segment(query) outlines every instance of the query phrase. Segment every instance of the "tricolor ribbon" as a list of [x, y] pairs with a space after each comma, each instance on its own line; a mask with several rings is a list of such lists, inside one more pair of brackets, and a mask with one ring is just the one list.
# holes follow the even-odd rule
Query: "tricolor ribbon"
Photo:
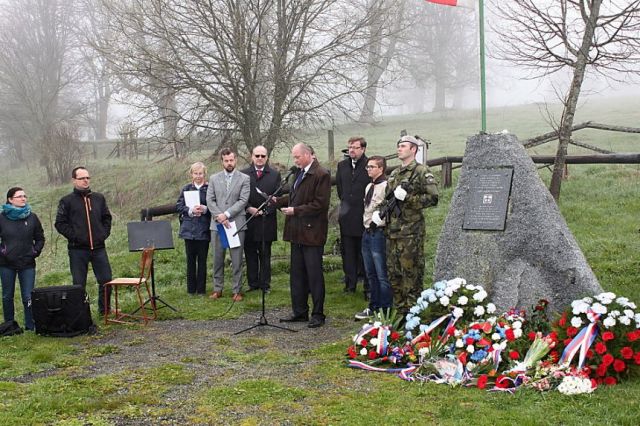
[[[423, 337], [427, 336], [437, 327], [452, 316], [451, 314], [447, 314], [438, 318], [431, 323], [425, 330], [412, 339], [411, 344], [414, 345], [422, 340]], [[448, 328], [449, 327], [445, 328], [445, 333]]]
[[369, 334], [370, 331], [376, 328], [373, 324], [368, 324], [364, 326], [363, 327], [354, 339], [354, 343], [359, 344], [362, 339], [365, 335]]
[[455, 326], [455, 324], [459, 318], [460, 317], [454, 317], [452, 314], [448, 324], [447, 325], [444, 329], [440, 338], [442, 342], [445, 342], [448, 338], [448, 336], [449, 330]]
[[381, 326], [378, 331], [378, 342], [376, 348], [376, 350], [379, 356], [383, 356], [386, 355], [388, 346], [388, 338], [390, 334], [389, 326]]
[[585, 361], [587, 352], [593, 343], [598, 333], [597, 319], [598, 321], [600, 315], [596, 315], [591, 323], [580, 331], [565, 348], [560, 359], [559, 364], [570, 364], [577, 353], [580, 352], [578, 366], [581, 369]]
[[360, 361], [354, 360], [348, 360], [348, 367], [353, 368], [359, 369], [367, 371], [382, 372], [387, 373], [398, 374], [402, 373], [403, 370], [407, 370], [407, 368], [384, 368], [376, 367]]
[[497, 370], [499, 365], [501, 361], [501, 354], [502, 350], [500, 349], [494, 349], [491, 356], [495, 370]]

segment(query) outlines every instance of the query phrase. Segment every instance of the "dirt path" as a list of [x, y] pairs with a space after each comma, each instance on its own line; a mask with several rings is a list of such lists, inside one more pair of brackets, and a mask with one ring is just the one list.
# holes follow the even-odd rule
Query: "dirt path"
[[[297, 371], [316, 362], [313, 358], [302, 354], [328, 343], [343, 341], [358, 327], [351, 320], [329, 319], [324, 327], [313, 329], [306, 328], [306, 323], [280, 324], [277, 319], [288, 314], [288, 310], [268, 312], [267, 317], [269, 324], [285, 326], [298, 331], [292, 332], [268, 326], [261, 326], [237, 335], [235, 333], [256, 324], [260, 317], [259, 313], [249, 313], [237, 319], [201, 321], [177, 320], [158, 321], [142, 328], [112, 327], [106, 334], [97, 336], [91, 344], [100, 352], [106, 353], [89, 366], [78, 371], [77, 375], [87, 377], [114, 374], [133, 369], [146, 369], [168, 364], [179, 364], [195, 374], [192, 383], [173, 386], [163, 397], [161, 407], [156, 407], [159, 412], [172, 414], [154, 418], [153, 424], [179, 425], [189, 424], [187, 418], [195, 412], [189, 399], [207, 387], [219, 385], [223, 377], [225, 383], [248, 379], [272, 379], [295, 386]], [[292, 369], [290, 363], [260, 363], [259, 368], [253, 368], [249, 363], [235, 360], [239, 356], [255, 357], [274, 353], [279, 350], [283, 355], [298, 356], [301, 361]], [[138, 425], [149, 424], [149, 419], [111, 418], [117, 425]], [[234, 423], [249, 414], [251, 410], [241, 413], [225, 412], [225, 420]]]

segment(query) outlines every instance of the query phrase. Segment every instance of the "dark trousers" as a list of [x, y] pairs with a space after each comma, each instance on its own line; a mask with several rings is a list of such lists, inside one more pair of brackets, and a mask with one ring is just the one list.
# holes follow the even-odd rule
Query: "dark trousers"
[[91, 263], [96, 280], [98, 283], [98, 307], [99, 313], [103, 314], [110, 306], [110, 287], [106, 302], [104, 299], [104, 283], [108, 282], [112, 280], [112, 273], [108, 258], [107, 253], [105, 248], [92, 250], [86, 249], [68, 249], [70, 264], [70, 269], [74, 285], [80, 285], [86, 289], [87, 276], [89, 263]]
[[185, 245], [187, 272], [187, 290], [189, 294], [206, 294], [206, 289], [207, 262], [209, 247], [209, 240], [196, 240], [184, 239]]
[[250, 288], [260, 288], [269, 289], [271, 280], [271, 253], [272, 241], [264, 241], [264, 250], [262, 241], [250, 241], [245, 238], [244, 250], [247, 269], [247, 274], [248, 284]]
[[308, 301], [308, 297], [310, 293], [313, 304], [312, 318], [324, 320], [325, 316], [323, 312], [323, 307], [325, 295], [325, 286], [322, 266], [323, 262], [322, 258], [323, 250], [323, 246], [308, 246], [292, 243], [291, 248], [290, 285], [293, 315], [297, 317], [307, 317], [309, 312]]
[[[362, 277], [365, 275], [361, 249], [362, 240], [362, 236], [347, 236], [341, 233], [341, 241], [343, 248], [342, 252], [343, 258], [343, 271], [345, 275], [345, 287], [351, 291], [355, 291], [359, 274]], [[368, 291], [368, 283], [365, 277], [364, 282], [364, 291]]]
[[34, 330], [34, 323], [31, 308], [31, 293], [35, 286], [35, 281], [36, 273], [35, 268], [29, 268], [21, 270], [17, 270], [4, 266], [0, 266], [0, 280], [2, 284], [2, 301], [4, 320], [5, 322], [14, 320], [15, 311], [14, 304], [14, 297], [16, 276], [19, 280], [21, 293], [21, 297], [24, 313], [24, 322], [26, 330]]

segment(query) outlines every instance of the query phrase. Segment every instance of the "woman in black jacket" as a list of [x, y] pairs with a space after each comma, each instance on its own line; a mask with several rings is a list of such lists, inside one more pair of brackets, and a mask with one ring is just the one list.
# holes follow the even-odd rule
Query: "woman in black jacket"
[[14, 296], [16, 276], [19, 280], [24, 311], [25, 329], [30, 330], [35, 329], [31, 309], [31, 293], [35, 286], [35, 258], [39, 256], [44, 246], [45, 240], [42, 226], [37, 216], [32, 212], [23, 189], [18, 187], [12, 187], [7, 194], [7, 203], [2, 206], [2, 212], [0, 216], [0, 278], [2, 285], [2, 303], [5, 322], [14, 320]]
[[[206, 166], [199, 161], [190, 166], [189, 175], [193, 181], [183, 187], [176, 205], [180, 218], [180, 226], [179, 237], [185, 240], [187, 267], [187, 290], [189, 294], [206, 294], [206, 268], [210, 236], [210, 228], [211, 216], [206, 205], [206, 195], [208, 186], [206, 172]], [[195, 196], [193, 198], [185, 197], [185, 191]]]

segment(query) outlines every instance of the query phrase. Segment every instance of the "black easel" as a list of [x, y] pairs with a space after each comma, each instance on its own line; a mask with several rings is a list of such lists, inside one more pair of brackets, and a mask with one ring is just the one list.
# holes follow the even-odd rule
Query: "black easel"
[[[262, 259], [260, 259], [260, 266], [258, 272], [258, 280], [261, 286], [261, 291], [262, 305], [261, 314], [258, 323], [239, 331], [235, 332], [234, 336], [261, 326], [267, 326], [293, 332], [299, 331], [292, 329], [277, 325], [271, 324], [268, 321], [265, 314], [265, 306], [266, 284], [262, 276]], [[278, 188], [275, 190], [273, 194], [267, 196], [264, 202], [258, 207], [256, 211], [236, 233], [237, 233], [245, 229], [252, 220], [257, 216], [259, 212], [263, 212], [262, 219], [261, 234], [262, 232], [262, 253], [264, 253], [265, 247], [265, 231], [266, 209], [271, 204], [275, 194], [279, 194], [286, 180], [286, 178], [281, 181], [281, 182]]]
[[[149, 220], [140, 222], [131, 222], [127, 224], [129, 248], [129, 252], [141, 251], [145, 248], [152, 247], [156, 250], [174, 249], [173, 238], [170, 221], [153, 221]], [[156, 309], [167, 307], [171, 309], [175, 312], [179, 311], [163, 300], [156, 294], [155, 285], [154, 260], [152, 260], [151, 267], [151, 284], [152, 294], [151, 298], [144, 302], [144, 304], [150, 303]], [[158, 302], [163, 305], [158, 307]], [[132, 313], [138, 312], [139, 308], [138, 309]]]

